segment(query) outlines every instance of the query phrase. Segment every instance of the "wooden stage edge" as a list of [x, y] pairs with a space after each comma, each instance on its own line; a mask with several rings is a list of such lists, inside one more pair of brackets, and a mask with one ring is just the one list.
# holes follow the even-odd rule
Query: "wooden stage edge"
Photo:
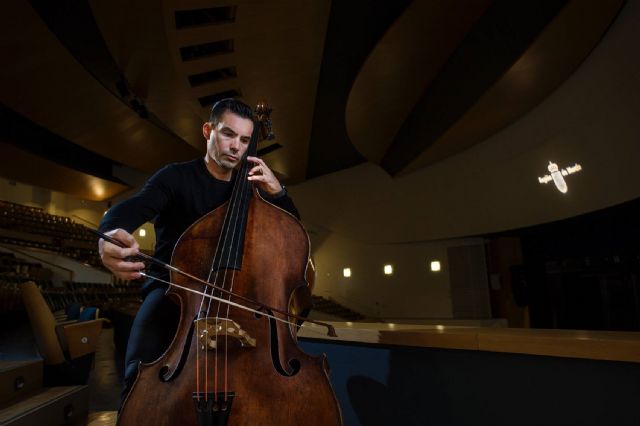
[[298, 336], [305, 339], [328, 342], [333, 341], [373, 344], [485, 351], [551, 356], [640, 363], [640, 332], [593, 331], [544, 329], [517, 329], [513, 328], [399, 324], [331, 322], [327, 322], [335, 327], [338, 338], [327, 337], [322, 327], [307, 323], [300, 331]]

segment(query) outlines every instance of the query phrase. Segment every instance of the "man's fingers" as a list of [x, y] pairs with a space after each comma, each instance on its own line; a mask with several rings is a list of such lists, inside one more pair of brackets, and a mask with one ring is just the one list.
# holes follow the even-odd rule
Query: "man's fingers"
[[146, 266], [143, 262], [135, 260], [123, 259], [115, 257], [104, 257], [103, 260], [103, 264], [109, 269], [115, 272], [124, 271], [130, 271], [142, 269]]
[[125, 230], [119, 228], [105, 233], [107, 235], [121, 243], [124, 247], [100, 239], [99, 244], [99, 249], [102, 262], [113, 274], [122, 279], [129, 280], [137, 280], [142, 276], [138, 271], [145, 268], [144, 262], [125, 260], [139, 253], [139, 246], [133, 235]]
[[129, 248], [125, 249], [120, 249], [120, 253], [122, 258], [133, 256], [137, 255], [139, 252], [137, 248]]
[[247, 157], [248, 161], [258, 164], [249, 171], [249, 175], [253, 175], [259, 171], [261, 171], [262, 176], [263, 175], [269, 175], [273, 176], [273, 173], [267, 165], [263, 160], [257, 157]]
[[105, 234], [119, 241], [128, 247], [137, 249], [139, 248], [138, 243], [132, 235], [123, 229], [119, 228]]
[[140, 278], [141, 276], [141, 274], [137, 272], [131, 272], [127, 273], [118, 273], [117, 276], [122, 279], [129, 280], [136, 280]]
[[266, 163], [261, 159], [257, 157], [249, 156], [248, 155], [247, 160], [253, 163], [256, 163], [260, 165], [266, 166]]
[[271, 195], [277, 194], [283, 187], [273, 173], [263, 160], [257, 157], [248, 156], [247, 160], [255, 164], [256, 164], [249, 172], [248, 180], [260, 183], [259, 188]]
[[116, 270], [121, 272], [138, 271], [142, 269], [144, 269], [145, 265], [144, 263], [140, 262], [119, 261], [114, 264], [114, 266]]
[[254, 166], [249, 172], [250, 177], [252, 175], [253, 175], [259, 171], [262, 170], [261, 167], [262, 166]]
[[103, 253], [109, 256], [117, 258], [124, 258], [129, 256], [133, 256], [138, 254], [138, 248], [122, 248], [108, 242], [105, 242], [103, 248]]
[[263, 175], [253, 175], [248, 177], [248, 180], [253, 181], [266, 182], [267, 178]]

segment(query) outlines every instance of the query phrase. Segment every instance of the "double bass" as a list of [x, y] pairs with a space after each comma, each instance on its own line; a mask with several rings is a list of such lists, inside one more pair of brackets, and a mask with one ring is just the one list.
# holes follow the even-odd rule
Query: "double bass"
[[[225, 425], [337, 425], [342, 423], [340, 408], [328, 377], [328, 365], [325, 356], [309, 356], [298, 347], [296, 333], [304, 318], [297, 315], [300, 297], [310, 293], [306, 275], [310, 256], [309, 239], [301, 223], [292, 215], [264, 200], [247, 178], [250, 167], [245, 156], [256, 155], [259, 135], [269, 123], [267, 105], [261, 103], [256, 111], [259, 122], [255, 121], [251, 141], [236, 177], [230, 200], [192, 224], [179, 239], [172, 253], [168, 294], [181, 308], [180, 322], [172, 342], [164, 354], [154, 362], [140, 365], [137, 377], [123, 403], [118, 418], [118, 425], [195, 425], [202, 426]], [[330, 334], [336, 334], [329, 325], [317, 323], [328, 328]]]

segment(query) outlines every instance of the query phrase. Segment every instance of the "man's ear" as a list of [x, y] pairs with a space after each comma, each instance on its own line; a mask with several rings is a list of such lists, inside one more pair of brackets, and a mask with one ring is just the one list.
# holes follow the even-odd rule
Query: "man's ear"
[[209, 140], [212, 129], [213, 128], [212, 123], [208, 122], [205, 122], [202, 127], [203, 136], [207, 142]]

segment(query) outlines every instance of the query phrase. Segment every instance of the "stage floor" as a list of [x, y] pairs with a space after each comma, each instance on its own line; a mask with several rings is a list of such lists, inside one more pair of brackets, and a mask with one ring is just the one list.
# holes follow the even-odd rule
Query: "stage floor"
[[117, 411], [97, 411], [89, 413], [89, 419], [88, 426], [114, 426], [116, 423], [117, 415]]

